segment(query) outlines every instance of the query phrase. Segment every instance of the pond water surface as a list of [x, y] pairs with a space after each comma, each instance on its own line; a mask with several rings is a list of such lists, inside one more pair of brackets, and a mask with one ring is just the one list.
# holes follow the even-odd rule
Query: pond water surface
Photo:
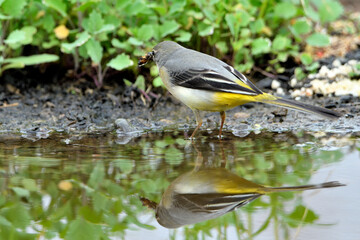
[[[225, 133], [224, 139], [220, 140], [212, 134], [201, 132], [195, 141], [184, 140], [184, 132], [171, 131], [140, 134], [124, 144], [123, 139], [115, 134], [78, 135], [52, 134], [46, 139], [28, 139], [18, 135], [0, 135], [0, 239], [186, 239], [355, 239], [360, 239], [360, 138], [332, 134], [298, 132], [278, 133], [252, 133], [241, 138]], [[338, 187], [296, 192], [272, 193], [258, 198], [235, 210], [213, 219], [172, 229], [165, 228], [158, 223], [153, 210], [142, 204], [141, 198], [158, 203], [167, 188], [178, 176], [211, 169], [229, 176], [235, 175], [255, 183], [271, 187], [292, 186], [337, 181], [347, 185]], [[204, 210], [198, 203], [191, 214], [187, 213], [181, 218], [197, 220]], [[216, 178], [209, 171], [204, 175], [209, 181]], [[166, 219], [167, 224], [173, 220]], [[187, 189], [194, 185], [190, 183]]]

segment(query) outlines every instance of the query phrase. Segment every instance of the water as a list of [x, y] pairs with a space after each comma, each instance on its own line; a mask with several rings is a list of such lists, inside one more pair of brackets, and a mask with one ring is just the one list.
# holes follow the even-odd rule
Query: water
[[[29, 140], [17, 135], [0, 135], [0, 239], [145, 239], [188, 239], [360, 239], [360, 194], [359, 155], [360, 143], [359, 138], [333, 134], [297, 132], [287, 133], [250, 133], [243, 137], [235, 137], [230, 133], [225, 133], [225, 138], [221, 141], [211, 133], [201, 132], [195, 142], [184, 140], [184, 132], [170, 131], [165, 133], [161, 132], [151, 132], [126, 140], [114, 134], [82, 135], [50, 134], [50, 138]], [[139, 198], [143, 197], [158, 203], [167, 187], [178, 177], [184, 174], [215, 168], [219, 171], [227, 171], [254, 183], [274, 187], [300, 185], [336, 181], [346, 184], [347, 186], [300, 192], [273, 193], [259, 198], [218, 218], [174, 229], [168, 229], [158, 224], [154, 211], [143, 205]]]

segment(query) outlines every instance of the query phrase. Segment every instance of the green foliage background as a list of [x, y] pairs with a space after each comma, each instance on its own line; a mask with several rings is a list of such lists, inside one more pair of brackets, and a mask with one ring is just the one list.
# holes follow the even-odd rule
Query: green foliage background
[[[10, 68], [21, 68], [27, 65], [60, 60], [62, 64], [69, 64], [78, 72], [85, 72], [93, 77], [97, 86], [101, 86], [108, 69], [129, 70], [138, 75], [137, 58], [143, 55], [158, 43], [166, 39], [174, 40], [188, 47], [214, 55], [234, 65], [240, 71], [250, 71], [256, 62], [262, 62], [269, 66], [269, 71], [281, 72], [285, 70], [280, 64], [287, 61], [289, 57], [297, 57], [306, 43], [315, 46], [325, 46], [330, 43], [329, 36], [323, 32], [318, 32], [316, 26], [326, 27], [328, 23], [339, 18], [343, 12], [343, 8], [337, 0], [232, 0], [175, 0], [171, 1], [155, 0], [106, 0], [102, 1], [92, 0], [0, 0], [1, 41], [0, 48], [2, 54], [0, 58], [1, 72]], [[62, 24], [70, 31], [64, 39], [59, 39], [53, 30]], [[67, 54], [73, 57], [71, 63], [65, 63]], [[28, 45], [32, 47], [31, 54], [23, 50]], [[31, 59], [25, 58], [16, 58], [25, 55], [33, 55]], [[155, 87], [160, 85], [158, 79], [154, 83]]]

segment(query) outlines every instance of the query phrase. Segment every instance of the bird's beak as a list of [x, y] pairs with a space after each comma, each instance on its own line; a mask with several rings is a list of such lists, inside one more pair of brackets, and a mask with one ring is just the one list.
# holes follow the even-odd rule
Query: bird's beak
[[140, 67], [148, 63], [148, 61], [152, 60], [154, 56], [154, 51], [152, 51], [146, 54], [146, 55], [141, 57], [138, 62], [138, 66]]

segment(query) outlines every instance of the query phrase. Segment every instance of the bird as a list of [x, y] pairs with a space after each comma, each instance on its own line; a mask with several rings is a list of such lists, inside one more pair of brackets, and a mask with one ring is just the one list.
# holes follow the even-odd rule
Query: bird
[[224, 168], [205, 168], [184, 173], [174, 180], [167, 188], [163, 194], [159, 203], [154, 202], [144, 197], [140, 197], [140, 201], [146, 206], [155, 211], [155, 216], [159, 224], [167, 228], [175, 228], [219, 217], [223, 215], [247, 204], [263, 195], [278, 192], [299, 191], [338, 187], [346, 185], [335, 181], [315, 184], [296, 186], [268, 187], [249, 181]]
[[141, 57], [138, 63], [139, 67], [144, 65], [151, 60], [155, 62], [159, 70], [159, 75], [168, 91], [176, 98], [189, 107], [194, 113], [197, 122], [197, 126], [190, 137], [190, 140], [194, 138], [196, 132], [200, 129], [202, 122], [200, 111], [204, 111], [219, 112], [221, 120], [219, 132], [219, 137], [222, 137], [222, 131], [226, 116], [225, 111], [240, 105], [252, 102], [259, 102], [269, 104], [313, 114], [329, 119], [336, 119], [340, 117], [340, 113], [325, 108], [314, 106], [297, 101], [286, 99], [269, 94], [262, 91], [257, 87], [244, 75], [228, 64], [212, 56], [190, 49], [184, 47], [173, 41], [164, 41], [157, 44], [152, 51]]

